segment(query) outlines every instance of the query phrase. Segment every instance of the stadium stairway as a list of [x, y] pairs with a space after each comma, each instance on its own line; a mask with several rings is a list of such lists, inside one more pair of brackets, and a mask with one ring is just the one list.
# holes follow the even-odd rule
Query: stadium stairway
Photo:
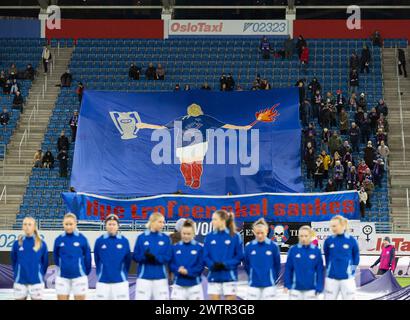
[[[408, 107], [410, 104], [410, 78], [398, 77], [397, 58], [397, 50], [393, 48], [384, 48], [382, 53], [383, 57], [384, 97], [389, 110], [388, 120], [389, 122], [389, 142], [390, 154], [389, 158], [390, 190], [391, 205], [392, 231], [397, 233], [410, 232], [410, 222], [409, 220], [410, 208], [408, 207], [410, 194], [410, 111]], [[409, 59], [410, 50], [405, 48], [407, 60]]]
[[[69, 64], [73, 50], [73, 48], [59, 48], [59, 55], [56, 50], [52, 50], [52, 54], [54, 59], [53, 71], [46, 76], [44, 75], [42, 63], [40, 63], [38, 69], [39, 75], [34, 81], [26, 101], [24, 112], [21, 116], [20, 120], [8, 145], [5, 160], [0, 160], [0, 192], [6, 184], [7, 196], [7, 203], [2, 200], [0, 204], [0, 228], [6, 228], [11, 226], [14, 222], [24, 195], [32, 168], [34, 153], [40, 148], [57, 98], [60, 92], [60, 87], [54, 86], [60, 83], [60, 78], [67, 68]], [[47, 82], [47, 88], [43, 96], [43, 86]], [[19, 150], [20, 144], [22, 145], [21, 152], [21, 158], [19, 158]], [[38, 110], [37, 107], [37, 98], [38, 100]]]

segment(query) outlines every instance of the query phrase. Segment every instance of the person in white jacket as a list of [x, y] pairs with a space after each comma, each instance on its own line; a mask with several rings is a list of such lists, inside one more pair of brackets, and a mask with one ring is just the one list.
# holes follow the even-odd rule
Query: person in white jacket
[[377, 150], [378, 154], [380, 155], [383, 160], [384, 164], [384, 169], [386, 172], [387, 168], [387, 161], [390, 151], [388, 146], [384, 144], [386, 143], [382, 140], [380, 143], [380, 145]]
[[368, 198], [367, 192], [365, 190], [363, 186], [362, 186], [359, 191], [360, 207], [361, 217], [364, 217], [365, 215], [365, 209]]
[[44, 73], [47, 73], [48, 71], [48, 63], [50, 62], [51, 58], [51, 53], [48, 47], [46, 46], [44, 46], [42, 54], [43, 65], [44, 69]]

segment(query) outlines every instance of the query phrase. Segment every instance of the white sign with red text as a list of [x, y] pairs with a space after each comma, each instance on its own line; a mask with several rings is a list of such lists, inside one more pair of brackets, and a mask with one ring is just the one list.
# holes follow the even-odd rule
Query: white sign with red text
[[166, 33], [170, 36], [189, 36], [236, 35], [242, 36], [263, 35], [289, 35], [288, 21], [284, 20], [169, 20], [165, 27], [167, 27]]

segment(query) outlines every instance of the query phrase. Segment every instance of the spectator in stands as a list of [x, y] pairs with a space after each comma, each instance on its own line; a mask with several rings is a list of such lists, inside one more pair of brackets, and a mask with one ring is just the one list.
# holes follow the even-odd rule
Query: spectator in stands
[[271, 45], [268, 40], [266, 36], [264, 36], [261, 41], [259, 49], [260, 50], [262, 54], [262, 58], [264, 59], [268, 59], [270, 58], [270, 54], [271, 50], [272, 50]]
[[231, 73], [230, 72], [226, 78], [226, 83], [228, 92], [229, 91], [233, 91], [235, 87], [235, 81]]
[[261, 90], [268, 90], [272, 88], [268, 81], [265, 79], [263, 80], [262, 81], [260, 87]]
[[160, 64], [158, 64], [156, 71], [156, 79], [159, 80], [164, 80], [165, 78], [165, 71], [164, 67]]
[[0, 114], [0, 125], [5, 126], [3, 127], [7, 126], [10, 119], [10, 116], [6, 107], [3, 107], [2, 112]]
[[13, 79], [12, 82], [11, 88], [10, 90], [10, 94], [14, 94], [14, 95], [18, 92], [16, 91], [20, 91], [20, 86], [17, 82], [17, 79]]
[[3, 88], [6, 83], [7, 79], [6, 75], [3, 69], [0, 73], [0, 87]]
[[57, 157], [57, 158], [59, 162], [59, 169], [60, 177], [67, 177], [68, 163], [68, 154], [66, 149], [64, 147], [59, 153]]
[[135, 80], [139, 80], [140, 78], [140, 76], [141, 68], [136, 66], [134, 63], [131, 63], [128, 74], [131, 79]]
[[319, 115], [323, 100], [322, 101], [322, 96], [320, 92], [320, 90], [316, 90], [312, 98], [312, 114], [314, 118], [319, 119]]
[[321, 154], [318, 156], [321, 158], [323, 165], [324, 170], [323, 174], [323, 178], [327, 179], [328, 177], [328, 172], [331, 161], [330, 156], [327, 154], [325, 150], [322, 150]]
[[333, 192], [337, 191], [336, 188], [335, 184], [333, 180], [334, 179], [328, 179], [327, 186], [326, 184], [325, 192]]
[[343, 144], [338, 151], [341, 157], [343, 158], [346, 154], [347, 153], [352, 153], [352, 149], [351, 146], [350, 146], [348, 141], [347, 140], [343, 142]]
[[405, 53], [403, 49], [399, 48], [398, 51], [398, 67], [399, 75], [403, 75], [404, 73], [404, 77], [407, 78], [406, 61]]
[[220, 78], [219, 83], [220, 81], [220, 90], [223, 91], [222, 89], [225, 83], [225, 87], [226, 89], [227, 81], [227, 76], [223, 73]]
[[339, 116], [343, 107], [344, 108], [345, 108], [346, 100], [343, 94], [342, 90], [338, 89], [336, 93], [337, 94], [336, 96], [335, 103], [337, 110]]
[[363, 117], [359, 120], [361, 135], [361, 142], [364, 143], [365, 143], [370, 140], [371, 132], [370, 123], [370, 119], [369, 119], [367, 114], [365, 113], [363, 113]]
[[357, 93], [357, 92], [359, 85], [359, 74], [357, 71], [357, 69], [353, 69], [350, 71], [349, 78], [349, 94]]
[[388, 108], [384, 100], [382, 99], [380, 99], [376, 107], [376, 109], [379, 114], [383, 114], [383, 115], [385, 118], [388, 114]]
[[319, 186], [320, 189], [323, 189], [323, 183], [324, 169], [324, 165], [322, 160], [321, 157], [317, 157], [315, 165], [314, 178], [314, 187], [316, 188]]
[[364, 179], [365, 174], [369, 168], [368, 167], [364, 160], [361, 160], [357, 169], [358, 175], [359, 184], [360, 183], [362, 183]]
[[156, 69], [153, 65], [153, 63], [149, 63], [149, 65], [147, 69], [146, 70], [145, 75], [147, 80], [156, 80]]
[[360, 96], [357, 102], [357, 107], [362, 109], [364, 111], [362, 112], [367, 112], [367, 101], [366, 96], [364, 92], [363, 91], [360, 95]]
[[35, 71], [31, 64], [28, 64], [24, 72], [24, 79], [33, 81], [34, 80], [35, 72]]
[[369, 114], [368, 112], [368, 117], [370, 121], [371, 134], [375, 135], [374, 134], [376, 133], [379, 116], [377, 112], [375, 107], [373, 107], [370, 112]]
[[382, 140], [385, 144], [388, 145], [387, 136], [387, 135], [384, 131], [383, 133], [383, 129], [379, 128], [377, 131], [375, 138], [377, 147], [380, 146]]
[[367, 74], [370, 72], [369, 66], [371, 61], [371, 53], [367, 45], [365, 44], [363, 47], [361, 54], [360, 63], [361, 66], [360, 73], [363, 73], [365, 69]]
[[[308, 85], [308, 89], [310, 92], [312, 97], [316, 94], [320, 94], [322, 89], [321, 85], [317, 78], [315, 76], [310, 83]], [[304, 84], [303, 80], [302, 83]]]
[[10, 67], [8, 72], [9, 74], [9, 79], [13, 80], [17, 78], [18, 71], [16, 66], [13, 62]]
[[12, 86], [10, 79], [7, 79], [5, 85], [3, 87], [3, 93], [7, 95], [9, 95], [11, 90], [11, 86]]
[[387, 165], [388, 157], [390, 153], [389, 147], [386, 145], [383, 139], [380, 143], [380, 144], [377, 149], [378, 155], [382, 158], [384, 165], [384, 169], [387, 170]]
[[295, 47], [293, 40], [289, 34], [288, 37], [285, 41], [284, 44], [285, 58], [289, 59], [292, 58]]
[[223, 83], [220, 91], [228, 91], [228, 88], [226, 83]]
[[360, 209], [361, 217], [364, 218], [365, 216], [365, 211], [366, 205], [368, 198], [367, 192], [365, 190], [363, 186], [361, 186], [359, 192], [360, 205]]
[[51, 52], [47, 46], [45, 46], [43, 47], [42, 58], [44, 71], [45, 75], [48, 71], [48, 65], [50, 61], [52, 58]]
[[339, 117], [339, 126], [341, 135], [346, 135], [349, 128], [349, 116], [347, 112], [346, 112], [344, 108], [341, 108], [341, 111]]
[[329, 141], [331, 136], [331, 132], [327, 127], [323, 128], [321, 136], [321, 150], [326, 151], [324, 152], [329, 152]]
[[305, 163], [307, 171], [307, 178], [310, 179], [313, 177], [315, 170], [316, 167], [315, 162], [315, 155], [313, 147], [309, 147], [308, 146], [307, 151], [305, 154]]
[[185, 84], [184, 89], [184, 91], [190, 91], [191, 89], [190, 90], [190, 85], [189, 84]]
[[340, 137], [338, 136], [337, 131], [334, 131], [333, 134], [329, 140], [329, 144], [330, 154], [333, 155], [334, 155], [335, 152], [339, 150], [342, 145], [342, 141]]
[[72, 74], [71, 74], [69, 69], [67, 69], [65, 73], [60, 77], [61, 85], [61, 87], [71, 87], [72, 79]]
[[202, 90], [211, 90], [211, 88], [207, 82], [205, 82], [201, 87]]
[[359, 152], [360, 133], [360, 129], [356, 124], [355, 122], [352, 122], [351, 127], [349, 130], [349, 136], [352, 147], [353, 152]]
[[374, 160], [374, 165], [372, 170], [372, 174], [374, 179], [374, 182], [376, 186], [381, 187], [381, 181], [383, 177], [384, 171], [384, 164], [382, 159], [380, 158], [376, 159], [378, 160]]
[[312, 106], [309, 100], [306, 99], [302, 101], [302, 102], [300, 105], [300, 109], [301, 119], [303, 126], [307, 126], [309, 121], [313, 120], [312, 113]]
[[17, 91], [14, 97], [13, 102], [13, 109], [17, 109], [21, 111], [22, 115], [23, 114], [23, 110], [24, 100], [20, 92], [21, 91]]
[[79, 111], [75, 110], [73, 115], [70, 119], [69, 123], [72, 133], [72, 142], [75, 142], [77, 129], [78, 125], [78, 112]]
[[42, 166], [42, 152], [41, 150], [37, 150], [35, 154], [34, 155], [33, 162], [33, 166], [36, 168], [41, 168]]
[[357, 102], [356, 93], [352, 92], [354, 93], [351, 93], [348, 103], [349, 111], [355, 111], [357, 108]]
[[351, 55], [349, 61], [350, 70], [354, 70], [352, 69], [358, 70], [358, 69], [360, 66], [360, 61], [359, 57], [356, 52], [355, 50], [354, 50]]
[[355, 190], [358, 182], [358, 176], [356, 171], [356, 167], [352, 165], [349, 169], [346, 174], [346, 186], [347, 190]]
[[42, 167], [45, 168], [53, 169], [54, 167], [54, 157], [51, 152], [52, 151], [47, 150], [47, 151], [42, 158]]
[[371, 38], [373, 46], [375, 46], [382, 47], [383, 45], [382, 37], [381, 36], [380, 32], [376, 30], [373, 34]]
[[337, 191], [342, 190], [343, 186], [344, 172], [344, 168], [340, 160], [336, 161], [334, 168], [333, 176], [335, 181], [336, 189], [339, 190]]
[[362, 185], [363, 185], [364, 189], [366, 192], [368, 196], [368, 198], [366, 204], [366, 208], [371, 208], [371, 197], [373, 193], [374, 189], [374, 184], [372, 180], [366, 177], [365, 178]]
[[174, 88], [174, 91], [180, 91], [180, 85], [178, 84], [176, 84]]
[[375, 156], [375, 149], [374, 149], [371, 141], [368, 141], [367, 145], [364, 150], [364, 159], [367, 166], [371, 169], [373, 168], [373, 163]]
[[80, 105], [81, 105], [84, 89], [85, 89], [83, 84], [82, 82], [78, 82], [77, 88], [76, 90], [76, 94], [77, 94]]
[[307, 46], [303, 46], [302, 49], [302, 51], [300, 57], [300, 64], [302, 69], [305, 74], [307, 73], [307, 68], [309, 60], [309, 48]]
[[301, 58], [302, 50], [303, 52], [303, 47], [307, 47], [307, 43], [303, 36], [301, 35], [299, 35], [296, 45], [296, 47], [299, 59]]
[[67, 150], [69, 150], [69, 141], [67, 137], [65, 136], [65, 132], [66, 131], [62, 130], [59, 139], [58, 137], [57, 146], [57, 150], [60, 151], [64, 148]]
[[381, 115], [380, 113], [379, 119], [377, 121], [377, 130], [380, 129], [381, 129], [385, 132], [388, 133], [389, 129], [389, 124], [387, 120], [382, 113]]

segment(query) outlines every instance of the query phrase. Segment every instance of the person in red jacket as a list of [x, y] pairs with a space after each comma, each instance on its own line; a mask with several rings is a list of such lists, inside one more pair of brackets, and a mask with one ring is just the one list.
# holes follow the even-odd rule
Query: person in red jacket
[[309, 59], [309, 50], [307, 46], [302, 46], [302, 49], [300, 57], [301, 66], [304, 72], [305, 74], [306, 72], [306, 71]]
[[386, 273], [389, 269], [393, 273], [396, 267], [395, 250], [394, 246], [392, 245], [389, 237], [385, 237], [383, 241], [383, 246], [382, 251], [380, 256], [377, 260], [371, 267], [372, 268], [380, 263], [380, 265], [378, 273], [380, 275]]

